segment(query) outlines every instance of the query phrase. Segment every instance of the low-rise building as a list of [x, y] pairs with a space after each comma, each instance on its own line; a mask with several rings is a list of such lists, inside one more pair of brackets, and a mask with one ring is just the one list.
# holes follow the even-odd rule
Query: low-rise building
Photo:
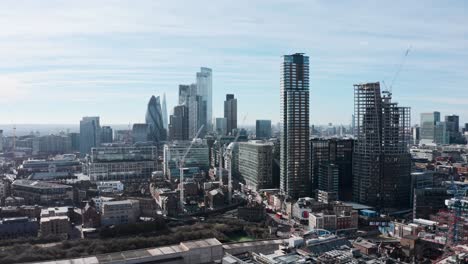
[[73, 196], [72, 186], [59, 184], [48, 182], [41, 181], [21, 180], [15, 180], [12, 185], [13, 189], [13, 193], [15, 196], [22, 197], [25, 199], [26, 204], [34, 205], [37, 204], [45, 205], [66, 204], [71, 204]]
[[127, 224], [135, 223], [137, 219], [135, 216], [135, 205], [132, 201], [128, 200], [121, 201], [115, 201], [103, 202], [102, 206], [101, 223], [102, 226], [120, 225]]
[[33, 237], [37, 236], [39, 225], [36, 219], [32, 219], [27, 217], [16, 217], [12, 218], [5, 218], [0, 221], [0, 239], [13, 239], [21, 237]]
[[120, 181], [101, 181], [96, 183], [97, 189], [100, 193], [120, 193], [124, 191], [124, 184]]
[[40, 237], [57, 236], [61, 237], [65, 239], [68, 237], [69, 232], [70, 228], [70, 225], [69, 216], [60, 215], [58, 216], [41, 217], [40, 222], [40, 230], [39, 235]]

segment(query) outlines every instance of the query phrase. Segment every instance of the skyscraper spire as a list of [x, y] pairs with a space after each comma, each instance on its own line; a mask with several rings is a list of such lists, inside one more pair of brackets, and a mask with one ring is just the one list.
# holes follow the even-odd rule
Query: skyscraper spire
[[162, 113], [163, 125], [164, 129], [168, 130], [168, 117], [166, 101], [166, 96], [164, 92], [163, 96], [162, 107]]

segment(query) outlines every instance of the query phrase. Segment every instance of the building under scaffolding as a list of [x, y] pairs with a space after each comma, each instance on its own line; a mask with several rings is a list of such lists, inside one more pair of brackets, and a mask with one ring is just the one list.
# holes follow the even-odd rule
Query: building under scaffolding
[[395, 209], [409, 207], [410, 197], [410, 186], [411, 158], [409, 152], [410, 134], [410, 107], [399, 107], [397, 103], [391, 101], [391, 93], [387, 91], [381, 92], [379, 82], [354, 85], [355, 93], [355, 133], [356, 139], [353, 157], [353, 199], [357, 202], [374, 206], [380, 209]]

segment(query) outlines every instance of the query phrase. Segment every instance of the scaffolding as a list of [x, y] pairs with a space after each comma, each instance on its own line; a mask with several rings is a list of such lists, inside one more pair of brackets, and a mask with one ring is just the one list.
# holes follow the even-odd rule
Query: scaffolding
[[387, 91], [381, 92], [379, 82], [377, 82], [354, 85], [354, 102], [355, 132], [356, 140], [353, 158], [353, 172], [354, 176], [353, 185], [354, 191], [353, 195], [356, 202], [372, 205], [380, 209], [387, 208], [396, 208], [409, 206], [410, 189], [407, 183], [410, 177], [411, 161], [409, 152], [410, 136], [410, 107], [399, 107], [397, 103], [392, 102], [392, 94]]

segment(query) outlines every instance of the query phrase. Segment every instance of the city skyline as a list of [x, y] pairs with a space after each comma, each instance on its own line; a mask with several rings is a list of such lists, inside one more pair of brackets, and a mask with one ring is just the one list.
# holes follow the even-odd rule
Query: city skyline
[[[353, 83], [385, 81], [389, 86], [407, 48], [412, 47], [393, 88], [398, 102], [412, 107], [412, 124], [419, 124], [419, 113], [439, 111], [444, 115], [458, 114], [462, 123], [468, 122], [468, 110], [462, 109], [468, 99], [464, 94], [468, 82], [463, 77], [467, 72], [466, 34], [464, 10], [466, 3], [454, 2], [450, 5], [434, 2], [421, 10], [421, 2], [395, 3], [350, 2], [338, 4], [304, 1], [287, 2], [273, 1], [265, 8], [259, 3], [252, 3], [253, 7], [239, 3], [183, 3], [176, 1], [165, 3], [144, 2], [136, 7], [130, 2], [95, 3], [91, 2], [67, 3], [50, 2], [21, 4], [5, 1], [1, 21], [4, 26], [0, 32], [0, 52], [4, 62], [0, 70], [0, 83], [1, 101], [8, 113], [0, 118], [2, 124], [46, 123], [63, 124], [78, 123], [82, 116], [100, 116], [104, 124], [142, 123], [144, 119], [146, 102], [151, 95], [167, 96], [169, 110], [176, 105], [178, 84], [193, 83], [199, 67], [213, 68], [213, 118], [223, 116], [223, 99], [227, 93], [234, 93], [238, 99], [239, 119], [247, 115], [246, 124], [253, 125], [256, 119], [271, 119], [274, 125], [279, 121], [279, 65], [282, 55], [302, 51], [311, 57], [311, 124], [350, 124], [353, 105]], [[261, 108], [256, 107], [258, 98], [265, 102]], [[207, 15], [202, 17], [192, 15], [201, 12]], [[104, 12], [107, 16], [105, 21], [99, 18]]]

